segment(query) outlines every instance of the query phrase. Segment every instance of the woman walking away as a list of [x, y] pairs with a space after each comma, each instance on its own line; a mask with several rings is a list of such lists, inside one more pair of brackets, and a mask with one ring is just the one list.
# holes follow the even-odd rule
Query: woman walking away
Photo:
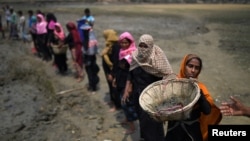
[[119, 58], [119, 54], [120, 46], [118, 40], [119, 38], [116, 31], [112, 29], [107, 29], [103, 31], [103, 36], [105, 40], [105, 46], [101, 53], [102, 59], [102, 65], [105, 75], [106, 80], [109, 88], [108, 93], [109, 91], [110, 101], [109, 103], [111, 107], [110, 112], [116, 111], [116, 110], [121, 108], [121, 106], [120, 97], [118, 93], [117, 95], [116, 88], [112, 86], [112, 82], [116, 71]]
[[68, 44], [71, 54], [73, 62], [74, 67], [76, 71], [76, 74], [77, 82], [81, 82], [83, 79], [84, 75], [83, 68], [82, 47], [82, 43], [75, 23], [71, 22], [68, 22], [66, 25], [66, 27], [69, 33], [66, 38], [65, 40], [65, 44]]
[[54, 62], [56, 65], [58, 69], [60, 74], [65, 75], [68, 69], [67, 62], [67, 55], [66, 57], [67, 46], [65, 47], [64, 43], [65, 35], [62, 27], [60, 23], [56, 22], [58, 23], [55, 23], [54, 36], [51, 37], [50, 44], [51, 47], [61, 51], [57, 52], [54, 52]]
[[140, 137], [146, 141], [164, 141], [164, 130], [162, 122], [158, 122], [151, 118], [149, 114], [144, 111], [141, 107], [139, 103], [139, 98], [142, 91], [149, 85], [154, 82], [161, 80], [165, 77], [172, 73], [173, 73], [172, 68], [165, 54], [160, 47], [154, 44], [154, 40], [152, 36], [148, 34], [145, 34], [140, 37], [138, 47], [136, 51], [132, 53], [133, 59], [130, 66], [130, 71], [126, 85], [125, 91], [122, 100], [124, 103], [129, 97], [129, 95], [132, 95], [138, 116], [139, 120], [140, 132]]

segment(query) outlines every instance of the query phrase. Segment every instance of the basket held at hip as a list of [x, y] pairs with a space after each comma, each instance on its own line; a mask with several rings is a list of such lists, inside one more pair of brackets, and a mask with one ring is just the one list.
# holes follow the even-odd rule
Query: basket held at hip
[[140, 96], [139, 101], [140, 105], [144, 111], [145, 111], [153, 118], [158, 121], [179, 120], [183, 120], [187, 118], [188, 118], [193, 106], [198, 100], [200, 96], [200, 89], [197, 83], [189, 79], [185, 79], [184, 78], [180, 79], [162, 80], [153, 83], [144, 89]]
[[51, 46], [54, 53], [57, 54], [63, 54], [67, 52], [68, 46], [69, 45], [62, 45], [60, 48], [59, 45], [53, 45]]

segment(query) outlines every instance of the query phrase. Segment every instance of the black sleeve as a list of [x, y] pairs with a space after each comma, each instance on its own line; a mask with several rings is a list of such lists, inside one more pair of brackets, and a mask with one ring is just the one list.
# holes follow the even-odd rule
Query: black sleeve
[[74, 42], [73, 37], [70, 33], [65, 39], [64, 42], [66, 45], [67, 43], [70, 49], [74, 47]]
[[200, 106], [201, 111], [205, 114], [207, 115], [208, 114], [211, 112], [211, 105], [210, 104], [205, 97], [201, 89], [200, 94], [201, 96], [200, 97], [198, 101], [198, 102]]
[[112, 45], [112, 50], [111, 61], [113, 64], [113, 68], [111, 73], [113, 77], [114, 76], [115, 76], [116, 71], [117, 72], [119, 61], [119, 54], [120, 48], [118, 44], [119, 43], [114, 43], [113, 47]]

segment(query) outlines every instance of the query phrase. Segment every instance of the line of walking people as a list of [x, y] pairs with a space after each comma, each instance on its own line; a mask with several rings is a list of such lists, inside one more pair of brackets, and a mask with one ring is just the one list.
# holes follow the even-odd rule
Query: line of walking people
[[213, 99], [206, 87], [203, 83], [198, 81], [198, 76], [202, 69], [202, 59], [195, 54], [188, 54], [182, 59], [180, 71], [177, 77], [180, 78], [191, 78], [196, 79], [201, 91], [201, 96], [199, 100], [195, 105], [190, 115], [186, 120], [180, 121], [168, 121], [167, 132], [164, 131], [164, 122], [160, 122], [155, 120], [145, 111], [140, 107], [139, 98], [142, 91], [149, 85], [154, 82], [167, 78], [173, 71], [171, 66], [163, 50], [155, 44], [152, 36], [148, 34], [141, 35], [137, 46], [132, 35], [128, 32], [124, 32], [117, 36], [117, 32], [112, 29], [106, 29], [103, 33], [105, 40], [105, 46], [102, 52], [102, 60], [103, 68], [109, 88], [111, 111], [122, 109], [125, 115], [125, 119], [120, 123], [128, 125], [128, 129], [123, 133], [128, 134], [132, 134], [136, 129], [134, 122], [137, 120], [139, 121], [139, 128], [140, 140], [147, 141], [169, 141], [174, 140], [181, 141], [185, 140], [189, 141], [204, 141], [208, 139], [208, 125], [214, 125], [219, 124], [222, 118], [222, 115], [219, 108], [215, 104]]
[[[94, 18], [91, 14], [89, 8], [84, 9], [84, 14], [85, 15], [74, 21], [68, 21], [64, 26], [59, 22], [55, 14], [51, 12], [46, 13], [40, 10], [33, 11], [32, 9], [27, 11], [28, 16], [27, 20], [21, 10], [18, 11], [18, 15], [17, 17], [15, 13], [14, 8], [8, 5], [2, 8], [9, 14], [10, 14], [10, 18], [5, 16], [6, 24], [10, 29], [9, 35], [11, 40], [14, 36], [24, 41], [28, 40], [27, 38], [30, 34], [32, 46], [32, 53], [43, 61], [46, 62], [52, 62], [53, 66], [56, 70], [56, 73], [63, 76], [69, 74], [73, 71], [75, 75], [74, 76], [78, 82], [82, 82], [85, 77], [85, 75], [88, 80], [87, 89], [94, 94], [98, 89], [99, 78], [98, 74], [100, 70], [99, 66], [97, 64], [97, 60], [96, 56], [98, 53], [98, 43], [93, 29], [94, 23]], [[15, 26], [12, 24], [11, 15], [12, 15], [16, 22], [18, 17], [20, 19], [18, 23], [22, 20], [23, 26], [21, 27], [22, 33], [18, 36], [13, 34], [17, 34], [16, 30], [19, 24], [15, 24]], [[72, 63], [73, 70], [69, 69]], [[66, 32], [63, 30], [66, 29]]]

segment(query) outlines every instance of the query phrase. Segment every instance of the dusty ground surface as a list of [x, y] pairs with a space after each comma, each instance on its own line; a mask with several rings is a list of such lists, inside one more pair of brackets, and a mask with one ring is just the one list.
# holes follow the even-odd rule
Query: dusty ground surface
[[[73, 75], [74, 71], [71, 66], [70, 57], [68, 62], [72, 72], [65, 76], [60, 76], [56, 74], [51, 62], [43, 62], [31, 54], [30, 44], [25, 44], [20, 41], [11, 41], [0, 39], [0, 57], [1, 61], [0, 68], [0, 140], [3, 141], [111, 141], [138, 141], [139, 137], [138, 131], [130, 135], [124, 135], [123, 132], [126, 128], [118, 123], [125, 118], [121, 110], [113, 113], [108, 112], [109, 106], [105, 104], [109, 100], [107, 92], [107, 86], [102, 69], [99, 74], [101, 80], [97, 94], [92, 95], [84, 89], [57, 96], [58, 92], [75, 88], [84, 87], [87, 82], [86, 77], [82, 83], [77, 83]], [[249, 33], [250, 17], [246, 9], [250, 9], [243, 6], [213, 6], [212, 13], [210, 8], [206, 8], [198, 12], [193, 12], [189, 9], [203, 9], [200, 5], [194, 7], [173, 5], [163, 6], [154, 7], [146, 6], [143, 8], [155, 13], [151, 14], [139, 15], [132, 14], [128, 15], [119, 14], [118, 9], [129, 10], [130, 6], [124, 8], [117, 5], [111, 8], [106, 6], [106, 12], [114, 10], [116, 14], [97, 14], [93, 11], [96, 19], [95, 32], [98, 38], [100, 50], [102, 49], [104, 42], [102, 35], [103, 30], [109, 28], [115, 29], [120, 33], [124, 31], [128, 31], [132, 33], [137, 41], [141, 34], [146, 33], [150, 33], [155, 39], [155, 43], [161, 47], [166, 53], [175, 72], [178, 73], [180, 62], [183, 56], [188, 53], [195, 53], [201, 56], [204, 62], [204, 68], [199, 79], [205, 83], [218, 105], [222, 100], [228, 100], [228, 96], [233, 95], [237, 96], [244, 102], [248, 104], [250, 100], [250, 90], [249, 85], [250, 73], [249, 54], [250, 50]], [[57, 5], [55, 13], [59, 21], [64, 25], [67, 21], [79, 19], [82, 14], [76, 13], [68, 13], [60, 11], [66, 5]], [[241, 117], [224, 117], [221, 124], [250, 124], [249, 118]], [[86, 5], [67, 5], [67, 7], [81, 7], [82, 10]], [[98, 63], [101, 68], [101, 59], [98, 55]], [[228, 10], [235, 11], [232, 15], [228, 14]], [[105, 10], [105, 6], [99, 6], [99, 12], [103, 7]], [[167, 13], [166, 15], [154, 14], [156, 13]], [[42, 8], [52, 8], [47, 5]], [[96, 6], [88, 6], [94, 9]], [[182, 11], [173, 13], [173, 11]]]

